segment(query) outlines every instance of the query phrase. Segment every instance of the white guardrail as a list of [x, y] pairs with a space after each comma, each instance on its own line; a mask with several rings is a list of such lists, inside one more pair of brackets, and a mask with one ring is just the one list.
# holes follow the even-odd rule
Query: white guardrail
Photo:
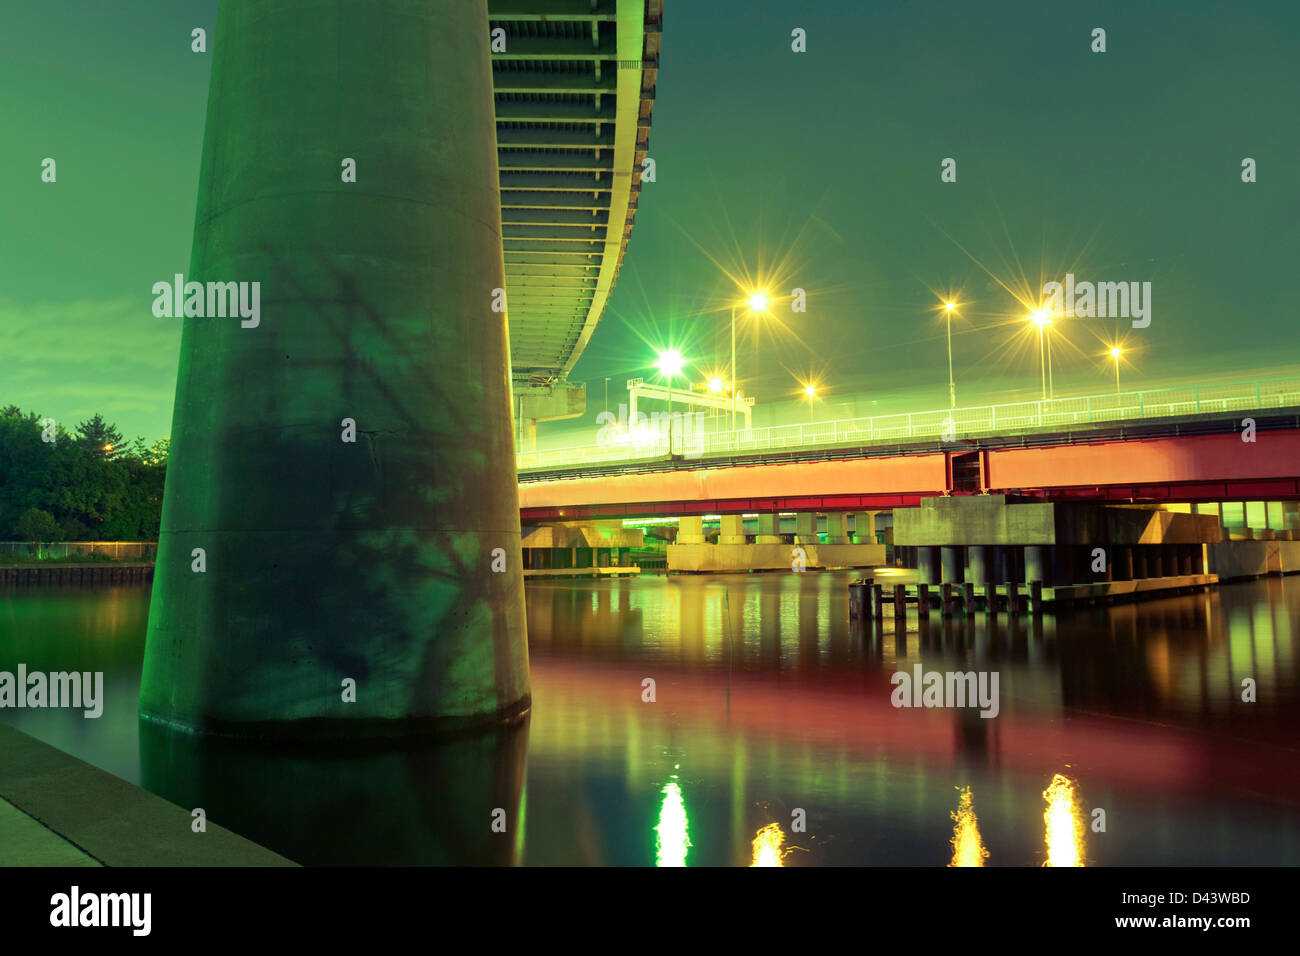
[[[1180, 387], [866, 417], [730, 431], [697, 432], [681, 426], [690, 416], [675, 417], [672, 451], [689, 459], [711, 455], [779, 449], [822, 448], [846, 444], [889, 443], [929, 439], [952, 441], [967, 438], [1013, 435], [1027, 430], [1200, 414], [1263, 410], [1300, 405], [1300, 377]], [[601, 444], [519, 453], [516, 465], [520, 471], [665, 457], [670, 447], [666, 420], [644, 423], [630, 434], [620, 434]]]

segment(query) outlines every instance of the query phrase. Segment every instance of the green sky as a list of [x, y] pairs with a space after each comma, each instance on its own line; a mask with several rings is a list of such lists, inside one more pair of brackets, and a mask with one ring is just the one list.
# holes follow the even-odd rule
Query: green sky
[[[960, 288], [968, 305], [953, 342], [959, 394], [966, 403], [1024, 396], [1037, 387], [1037, 342], [1012, 331], [1021, 309], [976, 260], [1004, 281], [1057, 279], [1070, 267], [1080, 279], [1153, 282], [1152, 325], [1126, 333], [1134, 364], [1124, 372], [1133, 386], [1299, 373], [1300, 339], [1292, 281], [1298, 251], [1300, 129], [1294, 119], [1300, 84], [1291, 44], [1300, 30], [1300, 5], [1289, 3], [874, 2], [729, 0], [669, 0], [651, 140], [658, 181], [645, 185], [628, 253], [611, 306], [573, 377], [588, 381], [597, 411], [607, 375], [614, 395], [626, 376], [646, 374], [653, 345], [681, 344], [696, 374], [722, 366], [730, 271], [780, 271], [776, 292], [807, 288], [810, 308], [764, 327], [761, 356], [750, 339], [742, 339], [741, 375], [762, 401], [785, 396], [809, 372], [831, 387], [827, 398], [863, 391], [886, 404], [945, 405], [947, 359], [930, 289]], [[215, 25], [216, 0], [53, 0], [8, 6], [0, 42], [0, 399], [73, 423], [100, 410], [130, 436], [160, 437], [168, 431], [180, 324], [152, 316], [150, 286], [188, 267], [210, 60], [189, 50], [190, 29]], [[1096, 355], [1116, 324], [1081, 320], [1063, 330], [1055, 360], [1059, 390], [1104, 391], [1109, 383]], [[1246, 155], [1259, 161], [1259, 182], [1242, 184], [1239, 165]], [[58, 161], [58, 183], [40, 183], [40, 161], [49, 155]], [[939, 162], [955, 157], [959, 181], [940, 183]], [[807, 30], [808, 53], [790, 52], [791, 28]], [[1090, 53], [1090, 31], [1106, 28], [1108, 52]]]

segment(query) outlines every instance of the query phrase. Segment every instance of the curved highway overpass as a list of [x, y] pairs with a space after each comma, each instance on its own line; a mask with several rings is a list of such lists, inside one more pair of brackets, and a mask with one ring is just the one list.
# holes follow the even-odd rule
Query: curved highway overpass
[[657, 79], [663, 0], [489, 0], [502, 223], [513, 379], [520, 447], [530, 447], [536, 422], [579, 416], [585, 409], [585, 388], [565, 380], [597, 326], [618, 275], [636, 213]]

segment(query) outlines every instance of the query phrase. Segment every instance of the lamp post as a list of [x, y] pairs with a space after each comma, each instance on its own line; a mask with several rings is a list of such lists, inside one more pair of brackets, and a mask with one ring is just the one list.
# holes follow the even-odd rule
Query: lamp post
[[1117, 346], [1110, 348], [1109, 352], [1114, 362], [1116, 390], [1117, 395], [1121, 393], [1120, 384], [1120, 357], [1123, 350]]
[[[735, 417], [736, 413], [736, 315], [738, 304], [733, 303], [731, 310], [731, 363], [730, 367], [731, 389], [731, 430], [734, 434], [736, 427]], [[749, 298], [748, 305], [751, 311], [765, 311], [768, 301], [764, 293], [752, 293]]]
[[956, 302], [948, 301], [944, 303], [947, 332], [947, 343], [949, 378], [950, 408], [955, 410], [955, 386], [953, 372], [951, 333], [951, 317], [956, 308]]
[[810, 416], [810, 424], [814, 423], [814, 404], [816, 396], [816, 387], [810, 384], [805, 386], [804, 391], [809, 400]]
[[673, 377], [680, 372], [685, 363], [679, 351], [672, 349], [658, 353], [657, 366], [661, 373], [668, 377], [668, 420], [669, 456], [673, 455], [673, 430], [672, 407]]
[[1040, 344], [1040, 364], [1042, 379], [1042, 400], [1048, 400], [1048, 374], [1047, 370], [1048, 358], [1047, 347], [1045, 343], [1045, 330], [1050, 324], [1050, 319], [1040, 310], [1034, 312], [1031, 317], [1038, 328]]
[[1046, 346], [1047, 366], [1048, 388], [1048, 395], [1049, 399], [1054, 399], [1054, 391], [1053, 374], [1051, 350], [1051, 321], [1049, 317], [1046, 324], [1045, 338]]

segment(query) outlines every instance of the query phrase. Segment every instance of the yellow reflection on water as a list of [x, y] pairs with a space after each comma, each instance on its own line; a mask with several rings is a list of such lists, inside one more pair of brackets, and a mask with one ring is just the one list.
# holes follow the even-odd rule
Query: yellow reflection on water
[[956, 788], [960, 791], [959, 805], [956, 812], [950, 812], [950, 816], [955, 824], [951, 842], [953, 854], [949, 867], [982, 867], [989, 853], [982, 843], [974, 810], [970, 788]]
[[778, 823], [771, 823], [758, 830], [756, 835], [752, 842], [753, 860], [750, 867], [783, 867], [781, 848], [785, 840], [785, 836]]
[[1074, 781], [1060, 774], [1055, 774], [1048, 788], [1042, 793], [1047, 806], [1044, 812], [1045, 834], [1047, 857], [1043, 865], [1049, 867], [1084, 867], [1084, 824], [1081, 811], [1077, 805], [1077, 786]]
[[688, 822], [681, 790], [675, 780], [665, 785], [662, 791], [663, 797], [659, 821], [656, 827], [657, 867], [684, 867], [688, 849], [691, 845], [688, 834]]

